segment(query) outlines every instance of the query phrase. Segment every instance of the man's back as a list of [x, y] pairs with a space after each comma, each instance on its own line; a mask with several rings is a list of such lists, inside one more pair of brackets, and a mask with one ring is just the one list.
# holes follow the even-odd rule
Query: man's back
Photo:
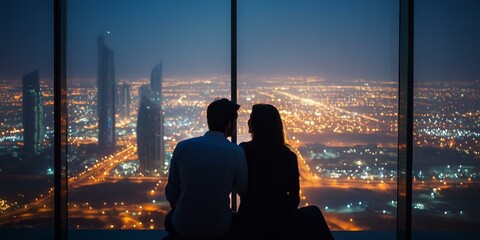
[[190, 139], [179, 143], [174, 152], [171, 162], [168, 184], [166, 190], [167, 199], [175, 204], [172, 218], [172, 222], [176, 230], [183, 238], [200, 238], [221, 237], [228, 231], [233, 215], [231, 211], [229, 195], [233, 189], [242, 193], [247, 188], [247, 167], [244, 152], [240, 147], [228, 141], [221, 132], [209, 131], [204, 136]]

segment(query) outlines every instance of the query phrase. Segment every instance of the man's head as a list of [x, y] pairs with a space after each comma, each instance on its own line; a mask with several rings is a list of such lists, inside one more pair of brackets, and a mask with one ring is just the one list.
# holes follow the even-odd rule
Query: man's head
[[235, 131], [236, 127], [236, 120], [238, 116], [237, 112], [240, 107], [240, 105], [234, 103], [227, 99], [223, 98], [214, 101], [210, 103], [207, 109], [207, 118], [208, 126], [210, 131], [216, 131], [224, 133], [226, 137], [232, 136]]

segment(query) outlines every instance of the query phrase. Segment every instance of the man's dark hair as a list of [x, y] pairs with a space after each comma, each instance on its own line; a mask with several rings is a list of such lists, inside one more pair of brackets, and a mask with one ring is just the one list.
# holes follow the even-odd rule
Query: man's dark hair
[[207, 111], [207, 119], [209, 130], [214, 131], [224, 132], [227, 126], [228, 122], [235, 120], [238, 116], [237, 112], [241, 105], [236, 104], [225, 98], [221, 98], [223, 99], [218, 99], [209, 104]]

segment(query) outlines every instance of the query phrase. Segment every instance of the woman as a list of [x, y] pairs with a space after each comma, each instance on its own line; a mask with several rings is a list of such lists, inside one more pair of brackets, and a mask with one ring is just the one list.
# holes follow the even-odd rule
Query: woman
[[320, 210], [314, 206], [297, 209], [300, 200], [299, 193], [299, 172], [296, 155], [289, 148], [285, 141], [282, 121], [279, 112], [274, 106], [267, 104], [257, 104], [252, 107], [252, 111], [247, 124], [253, 140], [239, 144], [245, 150], [248, 168], [248, 190], [240, 195], [241, 201], [238, 212], [242, 239], [318, 239], [329, 240], [333, 238]]
[[249, 176], [248, 191], [240, 195], [241, 201], [238, 212], [239, 220], [242, 227], [242, 239], [290, 239], [294, 234], [295, 219], [296, 210], [300, 200], [299, 195], [299, 173], [296, 156], [289, 148], [284, 139], [283, 125], [278, 111], [274, 106], [266, 104], [257, 104], [252, 107], [252, 111], [248, 123], [249, 131], [252, 135], [252, 141], [241, 143], [240, 146], [244, 149], [246, 156]]

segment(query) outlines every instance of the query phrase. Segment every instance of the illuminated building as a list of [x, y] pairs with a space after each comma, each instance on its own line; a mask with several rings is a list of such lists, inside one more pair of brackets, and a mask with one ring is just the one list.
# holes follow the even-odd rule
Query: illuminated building
[[106, 46], [103, 36], [98, 36], [98, 70], [97, 87], [98, 93], [97, 97], [98, 115], [98, 141], [99, 149], [108, 150], [115, 147], [115, 104], [116, 86], [114, 72], [113, 51]]
[[120, 85], [119, 104], [119, 115], [121, 119], [125, 120], [130, 118], [130, 105], [131, 101], [130, 90], [130, 85], [126, 84], [122, 84]]
[[162, 64], [161, 62], [155, 66], [151, 73], [150, 86], [145, 85], [140, 88], [140, 108], [138, 113], [137, 128], [137, 139], [138, 155], [140, 163], [140, 171], [146, 173], [150, 173], [163, 170], [165, 158], [164, 133], [163, 123], [164, 123], [163, 113], [161, 105], [162, 101]]
[[137, 148], [140, 165], [140, 171], [143, 173], [153, 173], [157, 171], [162, 170], [164, 165], [165, 151], [163, 136], [163, 123], [164, 121], [160, 103], [161, 102], [155, 101], [154, 94], [149, 87], [145, 85], [140, 88], [141, 96], [141, 101], [138, 113], [137, 126], [136, 133], [137, 131]]
[[24, 147], [24, 154], [27, 159], [34, 159], [39, 153], [42, 147], [44, 136], [43, 113], [43, 97], [40, 90], [39, 77], [39, 73], [38, 70], [25, 75], [22, 80], [22, 93], [23, 91], [22, 100], [23, 122], [24, 133], [23, 131]]

